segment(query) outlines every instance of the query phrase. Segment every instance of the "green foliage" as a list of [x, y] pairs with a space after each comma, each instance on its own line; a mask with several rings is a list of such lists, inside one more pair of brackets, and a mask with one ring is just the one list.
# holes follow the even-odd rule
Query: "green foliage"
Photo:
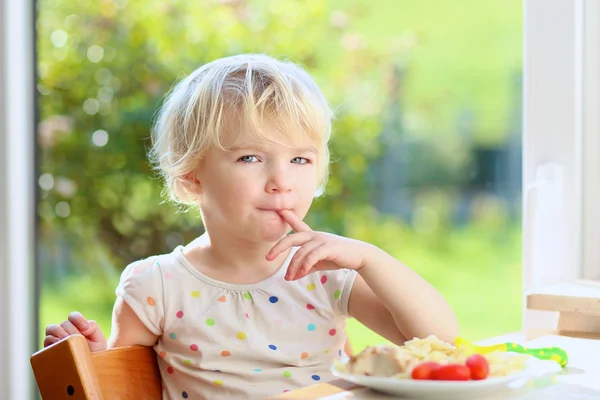
[[[343, 83], [361, 80], [361, 72], [328, 67], [328, 55], [315, 50], [320, 38], [340, 38], [340, 30], [330, 24], [326, 4], [317, 0], [281, 3], [265, 2], [229, 2], [131, 3], [121, 10], [115, 1], [93, 2], [82, 5], [63, 0], [47, 1], [40, 3], [39, 37], [41, 112], [40, 144], [42, 148], [42, 171], [65, 183], [43, 194], [41, 212], [44, 234], [50, 236], [57, 228], [79, 241], [99, 237], [111, 251], [115, 265], [123, 266], [140, 257], [170, 250], [165, 238], [169, 232], [178, 231], [186, 243], [202, 231], [196, 214], [176, 213], [177, 207], [172, 204], [160, 205], [161, 184], [152, 172], [145, 155], [152, 118], [164, 94], [176, 80], [201, 65], [216, 58], [240, 52], [264, 52], [289, 58], [307, 67], [319, 81], [340, 87]], [[368, 201], [363, 177], [368, 160], [377, 154], [376, 138], [381, 126], [375, 117], [358, 117], [342, 106], [338, 111], [335, 140], [332, 145], [333, 156], [341, 160], [352, 159], [352, 163], [338, 162], [333, 165], [332, 191], [347, 191], [340, 196], [329, 197], [320, 204], [320, 210], [338, 208], [338, 216], [328, 217], [319, 211], [318, 225], [323, 227], [336, 226], [348, 203]], [[70, 207], [68, 218], [57, 218], [52, 211], [58, 202], [67, 202]], [[375, 60], [366, 49], [359, 64], [366, 71]]]
[[[486, 2], [464, 1], [461, 8], [453, 2], [380, 0], [376, 2], [304, 0], [300, 1], [222, 0], [155, 2], [39, 0], [38, 29], [40, 116], [38, 135], [41, 173], [52, 175], [51, 184], [44, 183], [39, 206], [41, 243], [49, 257], [44, 262], [40, 325], [63, 320], [73, 308], [99, 320], [107, 334], [116, 278], [127, 263], [149, 255], [170, 251], [173, 245], [189, 241], [203, 231], [197, 211], [184, 213], [161, 197], [162, 185], [147, 162], [146, 153], [153, 115], [173, 82], [214, 58], [245, 52], [262, 52], [300, 62], [316, 78], [337, 113], [331, 145], [333, 163], [326, 196], [316, 200], [307, 221], [316, 228], [370, 241], [386, 249], [427, 278], [446, 295], [459, 314], [467, 336], [474, 339], [518, 327], [520, 292], [518, 227], [507, 225], [505, 212], [484, 206], [472, 225], [462, 231], [453, 227], [448, 210], [457, 193], [451, 189], [431, 189], [419, 194], [416, 219], [411, 227], [391, 216], [380, 215], [372, 209], [372, 169], [385, 147], [380, 138], [386, 127], [409, 138], [414, 162], [407, 186], [455, 184], [465, 180], [470, 140], [491, 144], [502, 140], [508, 131], [512, 75], [521, 68], [521, 3], [515, 0]], [[458, 115], [465, 109], [475, 112], [474, 138], [463, 138], [457, 126]], [[70, 255], [65, 272], [53, 273], [56, 243], [65, 243]], [[360, 346], [373, 338], [352, 324], [353, 339]], [[490, 297], [499, 284], [508, 289]], [[393, 71], [402, 71], [400, 83]], [[57, 285], [56, 275], [67, 277]], [[495, 317], [481, 324], [484, 315]]]

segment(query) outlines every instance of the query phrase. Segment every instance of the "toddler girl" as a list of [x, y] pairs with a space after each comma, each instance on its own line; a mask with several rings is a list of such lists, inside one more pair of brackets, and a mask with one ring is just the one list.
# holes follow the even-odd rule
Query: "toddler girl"
[[163, 176], [170, 194], [178, 201], [199, 208], [206, 232], [201, 237], [166, 254], [154, 256], [131, 264], [124, 271], [118, 286], [111, 333], [108, 343], [96, 324], [75, 311], [60, 325], [47, 326], [45, 347], [73, 333], [86, 336], [93, 352], [125, 345], [146, 345], [155, 347], [163, 380], [163, 399], [261, 398], [332, 379], [329, 369], [335, 359], [345, 357], [346, 319], [351, 316], [395, 344], [402, 345], [405, 340], [433, 334], [450, 342], [459, 334], [457, 320], [443, 297], [417, 274], [380, 249], [364, 242], [313, 230], [303, 222], [314, 197], [323, 192], [328, 172], [332, 111], [312, 78], [299, 66], [263, 55], [240, 55], [216, 60], [199, 68], [174, 87], [161, 110], [153, 131], [152, 159]]

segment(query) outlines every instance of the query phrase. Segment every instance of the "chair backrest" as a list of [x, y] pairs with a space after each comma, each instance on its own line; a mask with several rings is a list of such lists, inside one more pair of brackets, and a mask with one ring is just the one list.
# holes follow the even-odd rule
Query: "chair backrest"
[[43, 400], [65, 399], [70, 400], [101, 400], [138, 399], [158, 400], [162, 399], [161, 379], [157, 363], [156, 354], [152, 347], [134, 346], [112, 349], [94, 353], [90, 352], [86, 339], [80, 335], [73, 335], [36, 353], [31, 358], [31, 363], [41, 396]]

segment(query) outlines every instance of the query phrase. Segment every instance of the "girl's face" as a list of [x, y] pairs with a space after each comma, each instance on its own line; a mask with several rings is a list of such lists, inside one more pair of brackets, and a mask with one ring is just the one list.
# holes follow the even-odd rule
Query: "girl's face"
[[199, 194], [198, 199], [206, 229], [217, 234], [252, 242], [276, 242], [291, 229], [275, 211], [283, 209], [290, 209], [300, 218], [304, 218], [310, 207], [318, 185], [317, 148], [311, 143], [258, 143], [247, 134], [242, 132], [227, 144], [228, 151], [217, 148], [213, 148], [207, 152], [196, 172], [196, 176], [199, 182]]

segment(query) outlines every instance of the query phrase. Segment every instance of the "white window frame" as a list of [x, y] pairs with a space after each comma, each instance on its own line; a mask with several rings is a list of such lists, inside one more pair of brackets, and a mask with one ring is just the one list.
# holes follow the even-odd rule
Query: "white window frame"
[[583, 213], [585, 217], [583, 221], [583, 278], [592, 280], [600, 281], [600, 159], [600, 102], [600, 2], [596, 0], [592, 1], [586, 0], [583, 11], [584, 17], [584, 23], [583, 32], [584, 36], [583, 49], [585, 56], [583, 60], [583, 114], [582, 118], [583, 138]]
[[34, 277], [34, 226], [35, 220], [34, 197], [34, 125], [35, 121], [34, 86], [34, 0], [0, 1], [0, 322], [0, 385], [3, 400], [32, 399], [35, 393], [29, 359], [35, 348], [36, 329]]
[[574, 315], [578, 303], [569, 301], [580, 298], [582, 302], [600, 297], [600, 224], [598, 205], [600, 201], [600, 163], [597, 158], [600, 148], [599, 99], [600, 3], [596, 0], [525, 0], [524, 5], [524, 57], [523, 194], [523, 280], [525, 309], [523, 323], [524, 330], [551, 329], [559, 325], [559, 312], [572, 312], [568, 319], [589, 320], [589, 315]]

